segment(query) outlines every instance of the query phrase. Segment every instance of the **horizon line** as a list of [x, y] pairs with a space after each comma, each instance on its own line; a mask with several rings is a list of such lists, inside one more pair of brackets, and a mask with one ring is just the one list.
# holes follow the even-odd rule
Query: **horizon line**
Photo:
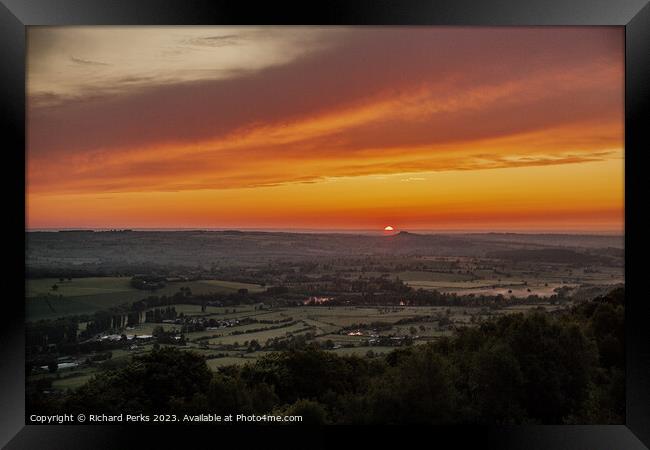
[[[348, 229], [340, 228], [329, 229], [325, 228], [284, 228], [262, 227], [35, 227], [33, 228], [25, 228], [25, 232], [91, 231], [96, 232], [126, 231], [155, 232], [193, 231], [214, 232], [232, 231], [251, 232], [299, 233], [330, 234], [367, 233], [383, 234], [383, 229], [357, 228]], [[625, 230], [573, 230], [539, 229], [524, 230], [518, 229], [429, 229], [421, 228], [401, 229], [397, 228], [395, 234], [401, 232], [431, 234], [536, 234], [571, 235], [592, 235], [625, 236]]]

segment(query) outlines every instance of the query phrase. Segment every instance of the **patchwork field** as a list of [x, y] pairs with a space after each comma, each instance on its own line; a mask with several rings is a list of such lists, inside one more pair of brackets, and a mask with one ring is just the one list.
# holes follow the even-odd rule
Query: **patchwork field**
[[454, 293], [460, 295], [498, 295], [524, 297], [531, 295], [536, 295], [540, 297], [549, 297], [556, 293], [557, 289], [565, 287], [573, 288], [583, 285], [601, 285], [623, 283], [622, 270], [615, 268], [601, 268], [597, 270], [586, 270], [582, 268], [568, 268], [564, 266], [550, 266], [533, 269], [524, 265], [517, 267], [509, 267], [507, 274], [495, 272], [495, 270], [477, 269], [472, 266], [475, 262], [466, 266], [470, 268], [471, 274], [447, 273], [425, 271], [419, 272], [415, 271], [399, 273], [399, 277], [406, 284], [415, 289], [434, 290], [444, 293]]
[[[416, 345], [453, 334], [453, 328], [460, 326], [472, 326], [474, 321], [493, 315], [517, 313], [524, 313], [534, 307], [521, 305], [492, 310], [462, 307], [345, 307], [307, 306], [278, 308], [270, 310], [258, 310], [252, 305], [241, 305], [234, 307], [209, 308], [204, 312], [192, 305], [173, 305], [177, 310], [198, 317], [240, 319], [249, 317], [267, 320], [284, 320], [291, 318], [289, 322], [277, 324], [253, 323], [219, 329], [185, 333], [188, 344], [180, 349], [196, 352], [205, 356], [207, 365], [214, 371], [226, 366], [250, 364], [273, 351], [264, 348], [252, 352], [245, 344], [254, 340], [264, 347], [268, 339], [285, 339], [310, 333], [321, 346], [330, 340], [333, 347], [328, 350], [340, 355], [356, 355], [362, 357], [379, 357], [393, 351], [397, 346], [367, 345], [373, 335], [385, 337], [410, 337]], [[86, 367], [61, 370], [51, 383], [54, 390], [75, 389], [83, 384], [99, 371], [121, 366], [135, 356], [151, 351], [152, 343], [140, 344], [133, 349], [122, 349], [112, 350], [112, 359]], [[179, 329], [179, 325], [169, 324], [145, 323], [124, 330], [128, 334], [152, 334], [154, 328], [160, 326], [167, 331]], [[342, 330], [353, 324], [361, 325], [360, 335], [349, 335], [354, 329]], [[376, 331], [369, 326], [374, 323], [383, 323], [386, 327]], [[450, 325], [441, 326], [439, 320], [442, 316]], [[548, 304], [544, 306], [548, 311], [560, 307]], [[32, 379], [48, 377], [48, 374], [37, 374]], [[396, 323], [406, 319], [407, 323]]]
[[[592, 298], [606, 288], [624, 282], [622, 248], [618, 238], [598, 236], [438, 235], [401, 234], [392, 239], [358, 236], [273, 233], [209, 233], [205, 232], [139, 233], [35, 233], [29, 235], [28, 266], [38, 271], [26, 280], [26, 318], [27, 322], [83, 315], [124, 305], [154, 295], [171, 297], [183, 288], [184, 295], [239, 294], [219, 307], [177, 303], [173, 305], [180, 323], [143, 323], [123, 329], [104, 329], [103, 334], [152, 335], [158, 326], [165, 332], [156, 344], [164, 346], [179, 342], [182, 331], [185, 344], [177, 348], [201, 354], [212, 371], [231, 365], [249, 364], [270, 353], [297, 345], [316, 345], [329, 352], [371, 358], [380, 357], [403, 345], [418, 345], [452, 335], [461, 327], [472, 327], [489, 318], [503, 314], [526, 313], [537, 306], [550, 310], [567, 307], [574, 297]], [[152, 351], [155, 342], [132, 340], [106, 345], [112, 356], [108, 360], [88, 362], [96, 352], [59, 354], [79, 365], [52, 373], [39, 368], [31, 376], [31, 380], [50, 379], [54, 390], [76, 389], [95, 373], [120, 367], [136, 356]], [[152, 292], [133, 288], [130, 276], [89, 276], [99, 274], [167, 273], [171, 280], [191, 279], [195, 281], [168, 281], [165, 286]], [[448, 306], [397, 306], [409, 288], [429, 291], [420, 294], [435, 297], [432, 291], [455, 295]], [[461, 306], [474, 304], [466, 299], [454, 306], [456, 298], [469, 294], [520, 298], [518, 305]], [[313, 298], [342, 298], [347, 306], [296, 306]], [[89, 337], [80, 333], [88, 328], [87, 318], [79, 318], [78, 336], [93, 342], [99, 335]], [[366, 299], [379, 293], [381, 302], [364, 301], [355, 306], [355, 298]], [[35, 359], [46, 360], [52, 356], [44, 345]], [[523, 304], [531, 294], [542, 298], [531, 304]], [[562, 301], [547, 299], [562, 291]]]

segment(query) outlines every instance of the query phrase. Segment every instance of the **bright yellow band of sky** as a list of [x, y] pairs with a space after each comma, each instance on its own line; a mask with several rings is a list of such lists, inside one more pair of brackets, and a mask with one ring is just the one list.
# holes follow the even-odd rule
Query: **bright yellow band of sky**
[[501, 230], [594, 231], [621, 232], [623, 224], [623, 160], [534, 167], [491, 169], [472, 171], [409, 173], [374, 176], [340, 177], [309, 183], [295, 183], [264, 187], [195, 191], [92, 194], [36, 195], [28, 198], [28, 216], [39, 214], [47, 219], [37, 227], [105, 227], [107, 223], [115, 227], [165, 228], [172, 222], [174, 227], [225, 228], [292, 228], [379, 229], [390, 224], [400, 229]]

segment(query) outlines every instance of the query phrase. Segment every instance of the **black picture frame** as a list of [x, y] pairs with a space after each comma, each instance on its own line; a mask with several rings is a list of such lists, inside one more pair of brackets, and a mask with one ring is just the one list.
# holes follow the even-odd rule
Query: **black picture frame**
[[[453, 438], [454, 447], [467, 445], [473, 448], [580, 449], [640, 449], [650, 447], [650, 333], [647, 324], [648, 300], [644, 294], [642, 256], [645, 249], [641, 244], [644, 231], [648, 229], [641, 187], [644, 167], [640, 159], [650, 147], [647, 115], [650, 90], [650, 7], [647, 0], [494, 0], [490, 1], [464, 0], [334, 0], [305, 2], [301, 5], [288, 3], [214, 0], [0, 0], [0, 111], [4, 112], [3, 155], [4, 163], [3, 192], [12, 200], [3, 221], [10, 246], [5, 283], [13, 288], [4, 298], [5, 314], [0, 339], [0, 444], [9, 448], [128, 448], [134, 434], [163, 440], [168, 445], [193, 445], [202, 436], [224, 436], [232, 432], [245, 441], [254, 435], [271, 435], [267, 443], [296, 430], [291, 427], [257, 428], [255, 433], [207, 426], [191, 428], [193, 439], [187, 442], [182, 428], [129, 425], [84, 426], [76, 425], [25, 425], [24, 380], [24, 283], [25, 175], [25, 45], [26, 25], [263, 25], [416, 25], [519, 26], [570, 25], [609, 25], [626, 27], [625, 121], [626, 377], [626, 425], [597, 426], [440, 427], [412, 432], [432, 437], [432, 444]], [[387, 443], [392, 440], [416, 446], [416, 437], [405, 439], [403, 433], [387, 427], [349, 435], [357, 443], [371, 441]], [[339, 438], [340, 427], [312, 430], [310, 439], [321, 445]]]

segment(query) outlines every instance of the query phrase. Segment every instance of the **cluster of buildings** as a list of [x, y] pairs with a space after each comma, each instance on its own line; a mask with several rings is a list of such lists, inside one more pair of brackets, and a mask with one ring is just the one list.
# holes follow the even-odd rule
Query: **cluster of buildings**
[[140, 341], [146, 341], [154, 338], [152, 335], [128, 335], [112, 334], [104, 335], [99, 337], [99, 341], [104, 341], [115, 342], [123, 340], [125, 335], [127, 341], [131, 341], [135, 340]]
[[324, 304], [334, 299], [333, 297], [328, 297], [310, 296], [309, 298], [303, 301], [304, 306], [305, 305], [317, 305]]

